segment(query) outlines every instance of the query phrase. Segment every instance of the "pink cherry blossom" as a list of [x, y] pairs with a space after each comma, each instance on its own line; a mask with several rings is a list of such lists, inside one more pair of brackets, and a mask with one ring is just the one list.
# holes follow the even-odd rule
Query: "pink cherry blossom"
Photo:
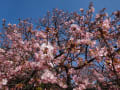
[[107, 19], [104, 20], [102, 25], [103, 29], [107, 29], [107, 31], [110, 27], [110, 21]]
[[7, 81], [8, 82], [6, 78], [5, 78], [3, 79], [2, 80], [2, 85], [7, 85]]
[[73, 31], [80, 30], [79, 26], [76, 24], [72, 24], [70, 28], [72, 32]]
[[0, 32], [0, 90], [35, 90], [39, 89], [46, 90], [76, 90], [83, 90], [94, 89], [101, 90], [104, 88], [110, 90], [118, 90], [120, 85], [119, 81], [120, 77], [120, 40], [119, 36], [120, 30], [119, 20], [120, 16], [120, 10], [110, 16], [102, 10], [94, 17], [95, 14], [93, 14], [94, 10], [92, 3], [89, 6], [88, 10], [83, 9], [81, 8], [79, 13], [75, 12], [70, 13], [59, 9], [55, 9], [51, 12], [47, 12], [46, 16], [38, 20], [38, 24], [34, 25], [29, 19], [19, 20], [18, 24], [7, 24], [6, 20], [3, 20], [3, 24], [2, 28]]
[[41, 77], [41, 79], [45, 81], [50, 82], [52, 81], [52, 83], [56, 83], [56, 79], [57, 79], [52, 72], [46, 69], [45, 71], [44, 69], [44, 72]]
[[52, 45], [48, 42], [49, 43], [44, 43], [40, 46], [41, 52], [41, 57], [42, 59], [48, 56], [49, 57], [52, 59], [53, 59], [53, 51], [54, 49]]

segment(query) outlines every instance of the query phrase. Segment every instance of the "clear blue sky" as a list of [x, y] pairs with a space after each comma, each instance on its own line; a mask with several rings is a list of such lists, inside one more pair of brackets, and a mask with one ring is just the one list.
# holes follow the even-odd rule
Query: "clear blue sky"
[[44, 16], [47, 11], [50, 10], [50, 11], [54, 8], [63, 9], [63, 10], [72, 12], [73, 11], [79, 11], [80, 8], [85, 8], [86, 10], [88, 6], [91, 1], [94, 3], [95, 11], [97, 12], [101, 9], [105, 7], [110, 14], [111, 12], [116, 10], [120, 10], [120, 0], [0, 0], [0, 20], [2, 20], [2, 18], [6, 18], [8, 22], [14, 22], [15, 19], [21, 17], [19, 18], [24, 18], [31, 17], [35, 19], [36, 17], [36, 19], [40, 16]]

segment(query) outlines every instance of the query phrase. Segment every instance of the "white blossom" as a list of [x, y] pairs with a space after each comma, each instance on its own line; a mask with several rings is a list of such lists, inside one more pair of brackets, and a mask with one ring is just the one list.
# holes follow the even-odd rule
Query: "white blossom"
[[56, 78], [52, 72], [47, 69], [45, 69], [43, 75], [42, 73], [41, 79], [47, 81], [47, 82], [51, 82], [51, 80], [54, 84], [56, 82]]
[[5, 52], [5, 50], [1, 48], [0, 47], [0, 52], [3, 53]]
[[102, 25], [104, 29], [109, 29], [110, 27], [110, 22], [107, 18], [106, 20], [104, 20]]
[[3, 80], [2, 78], [2, 85], [6, 85], [8, 81], [5, 77]]
[[76, 24], [71, 24], [70, 30], [71, 29], [72, 31], [79, 30], [80, 30], [79, 26]]
[[99, 52], [99, 56], [102, 56], [100, 57], [105, 56], [107, 55], [107, 51], [106, 53], [105, 48], [101, 48], [101, 50]]
[[42, 52], [40, 53], [42, 53], [41, 56], [42, 59], [46, 57], [47, 56], [51, 58], [52, 60], [53, 58], [53, 52], [54, 48], [49, 42], [47, 43], [43, 43], [40, 48]]

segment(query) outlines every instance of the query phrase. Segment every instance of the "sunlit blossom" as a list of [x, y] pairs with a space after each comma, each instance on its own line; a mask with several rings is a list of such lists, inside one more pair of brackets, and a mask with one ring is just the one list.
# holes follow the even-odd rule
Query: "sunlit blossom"
[[72, 24], [70, 28], [72, 31], [80, 30], [79, 26], [76, 24]]
[[98, 53], [100, 57], [101, 56], [106, 56], [107, 54], [107, 50], [106, 52], [105, 48], [101, 48]]
[[3, 80], [2, 78], [2, 85], [6, 85], [8, 81], [5, 77]]
[[42, 52], [41, 55], [41, 57], [42, 59], [46, 57], [47, 56], [51, 58], [52, 60], [53, 58], [53, 54], [54, 48], [49, 42], [47, 43], [43, 43], [40, 48]]
[[103, 29], [107, 29], [107, 31], [110, 27], [110, 21], [107, 19], [104, 20], [102, 25]]
[[4, 49], [0, 48], [0, 53], [4, 53], [6, 51]]
[[45, 71], [44, 69], [44, 72], [41, 77], [41, 79], [46, 81], [51, 82], [51, 79], [54, 84], [56, 82], [56, 78], [52, 72], [46, 69]]

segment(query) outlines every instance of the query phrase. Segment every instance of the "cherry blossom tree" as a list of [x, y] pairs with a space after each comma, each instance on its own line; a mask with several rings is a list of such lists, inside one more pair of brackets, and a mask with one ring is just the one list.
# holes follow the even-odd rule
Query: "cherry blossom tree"
[[5, 90], [54, 90], [52, 89], [59, 90], [119, 90], [120, 86], [120, 11], [116, 11], [109, 15], [105, 12], [105, 8], [96, 14], [94, 12], [94, 8], [91, 2], [87, 11], [81, 8], [79, 13], [75, 12], [69, 13], [61, 10], [55, 9], [51, 12], [47, 12], [46, 16], [33, 23], [29, 19], [23, 20], [19, 19], [18, 24], [7, 24], [5, 19], [3, 19], [3, 24], [1, 29], [0, 38], [0, 89]]

